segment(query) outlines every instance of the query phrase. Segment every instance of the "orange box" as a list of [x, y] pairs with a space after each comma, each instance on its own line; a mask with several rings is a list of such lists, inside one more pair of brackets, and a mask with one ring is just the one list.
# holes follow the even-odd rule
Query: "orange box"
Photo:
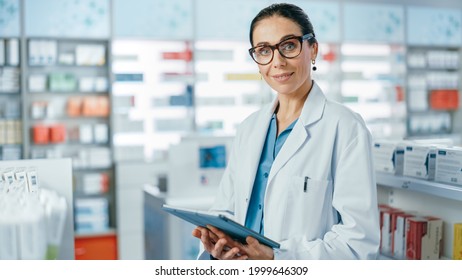
[[33, 140], [34, 144], [48, 144], [49, 142], [49, 129], [47, 126], [41, 125], [34, 125], [32, 129]]
[[75, 238], [75, 260], [117, 260], [117, 236], [109, 234], [108, 235], [94, 236], [80, 236]]
[[94, 97], [86, 97], [83, 99], [82, 108], [82, 115], [85, 116], [96, 116], [97, 114], [98, 108], [97, 99]]
[[459, 94], [458, 90], [432, 90], [430, 93], [430, 106], [432, 109], [439, 110], [457, 110], [459, 106]]
[[82, 98], [80, 97], [71, 97], [68, 99], [67, 106], [67, 112], [68, 116], [80, 116], [82, 113]]
[[50, 127], [50, 142], [53, 143], [61, 143], [65, 142], [66, 129], [64, 125], [58, 124], [57, 124]]
[[83, 99], [82, 108], [82, 115], [92, 117], [107, 117], [109, 114], [110, 109], [108, 97], [102, 96], [98, 97], [86, 97]]

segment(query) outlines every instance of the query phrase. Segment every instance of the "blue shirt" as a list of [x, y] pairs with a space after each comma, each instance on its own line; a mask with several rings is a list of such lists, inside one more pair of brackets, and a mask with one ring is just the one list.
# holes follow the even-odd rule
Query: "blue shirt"
[[262, 234], [264, 233], [263, 218], [264, 198], [269, 174], [275, 158], [282, 147], [297, 121], [296, 120], [290, 125], [277, 137], [277, 128], [276, 115], [273, 113], [267, 133], [255, 179], [250, 200], [246, 217], [245, 226], [253, 230]]

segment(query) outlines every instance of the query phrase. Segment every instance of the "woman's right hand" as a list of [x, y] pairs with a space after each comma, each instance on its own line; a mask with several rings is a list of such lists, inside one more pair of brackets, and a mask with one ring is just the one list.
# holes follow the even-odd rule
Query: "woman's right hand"
[[221, 231], [215, 228], [210, 226], [216, 233], [213, 233], [210, 229], [199, 226], [192, 231], [192, 235], [197, 238], [201, 240], [205, 250], [216, 259], [225, 260], [243, 260], [248, 259], [247, 255], [240, 254], [241, 250], [238, 248], [243, 245], [237, 242]]

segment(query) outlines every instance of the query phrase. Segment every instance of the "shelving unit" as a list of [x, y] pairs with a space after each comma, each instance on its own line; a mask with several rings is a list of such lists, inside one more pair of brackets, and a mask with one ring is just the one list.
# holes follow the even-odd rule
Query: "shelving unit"
[[20, 69], [21, 65], [20, 54], [20, 39], [14, 37], [4, 38], [0, 37], [0, 160], [17, 160], [22, 158], [22, 146], [23, 142], [22, 135], [21, 90], [21, 78]]
[[28, 37], [25, 41], [27, 45], [25, 57], [27, 57], [23, 70], [27, 83], [24, 94], [26, 127], [25, 144], [25, 158], [58, 158], [65, 157], [72, 158], [74, 180], [74, 218], [76, 238], [88, 238], [88, 236], [105, 234], [116, 240], [115, 229], [116, 225], [115, 210], [114, 169], [113, 165], [110, 108], [110, 96], [111, 92], [109, 51], [110, 41], [102, 39], [56, 38]]
[[342, 72], [341, 87], [341, 102], [362, 116], [374, 137], [381, 138], [395, 138], [404, 137], [406, 132], [406, 110], [404, 96], [405, 65], [403, 59], [405, 46], [392, 44], [341, 44], [341, 68]]
[[195, 94], [196, 132], [208, 135], [234, 135], [237, 126], [249, 115], [259, 109], [262, 105], [270, 102], [275, 96], [271, 89], [266, 85], [258, 72], [258, 67], [248, 54], [249, 42], [232, 41], [198, 40], [195, 44], [194, 53], [196, 82], [195, 87]]
[[[379, 203], [383, 203], [405, 211], [417, 213], [420, 215], [427, 215], [441, 218], [443, 221], [443, 251], [442, 259], [452, 259], [453, 241], [453, 224], [462, 222], [462, 188], [459, 186], [424, 180], [403, 176], [397, 176], [380, 172], [376, 172], [376, 179], [378, 187], [378, 197]], [[382, 255], [382, 258], [389, 258]]]
[[407, 85], [407, 110], [409, 115], [407, 125], [408, 136], [421, 136], [435, 134], [448, 134], [453, 132], [454, 112], [459, 109], [460, 67], [460, 49], [455, 47], [444, 47], [426, 46], [424, 47], [409, 47], [407, 53], [407, 70], [408, 74]]
[[196, 78], [193, 71], [192, 46], [188, 41], [126, 40], [119, 39], [113, 41], [113, 66], [112, 70], [115, 78], [113, 87], [114, 107], [114, 141], [116, 157], [116, 161], [133, 160], [166, 160], [169, 145], [178, 143], [183, 135], [194, 131], [194, 111], [193, 102], [195, 89], [194, 84]]

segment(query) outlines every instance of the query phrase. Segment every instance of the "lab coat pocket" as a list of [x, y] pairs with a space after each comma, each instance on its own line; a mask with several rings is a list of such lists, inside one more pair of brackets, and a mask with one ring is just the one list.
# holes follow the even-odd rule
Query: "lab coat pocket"
[[308, 176], [294, 176], [292, 178], [288, 194], [285, 218], [286, 227], [290, 236], [303, 235], [308, 232], [312, 232], [312, 234], [317, 234], [316, 230], [322, 228], [322, 224], [323, 210], [329, 202], [326, 199], [326, 194], [332, 181], [315, 179]]

